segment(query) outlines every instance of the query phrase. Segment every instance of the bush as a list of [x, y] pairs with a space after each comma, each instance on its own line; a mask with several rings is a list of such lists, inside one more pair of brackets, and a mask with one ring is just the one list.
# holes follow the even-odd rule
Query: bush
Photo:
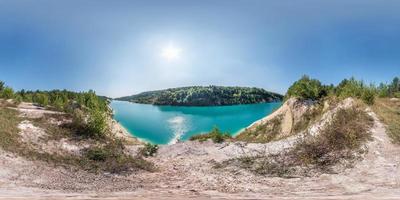
[[301, 79], [297, 81], [291, 86], [289, 88], [285, 97], [285, 99], [287, 99], [291, 97], [296, 97], [305, 100], [311, 99], [312, 100], [317, 100], [321, 98], [326, 95], [326, 92], [320, 81], [316, 79], [310, 79], [308, 76], [304, 75]]
[[192, 141], [197, 140], [202, 142], [207, 140], [210, 139], [215, 143], [221, 143], [225, 141], [227, 139], [231, 139], [232, 137], [227, 133], [222, 133], [218, 127], [214, 127], [211, 132], [210, 132], [206, 134], [202, 134], [193, 136], [189, 139]]
[[80, 163], [85, 165], [89, 170], [99, 171], [105, 171], [115, 173], [127, 172], [133, 169], [141, 169], [150, 171], [154, 171], [154, 164], [145, 160], [141, 156], [136, 157], [132, 157], [131, 155], [124, 153], [124, 146], [120, 140], [111, 140], [103, 146], [99, 146], [91, 147], [86, 150], [84, 154], [84, 158], [87, 158], [86, 163]]
[[371, 90], [367, 89], [365, 89], [363, 93], [361, 98], [365, 104], [366, 103], [368, 105], [373, 105], [375, 100], [375, 95]]
[[106, 113], [96, 110], [90, 112], [87, 124], [87, 133], [91, 136], [99, 138], [105, 137], [108, 131], [107, 118]]
[[363, 82], [357, 80], [353, 77], [349, 79], [345, 79], [340, 83], [339, 84], [336, 89], [336, 95], [341, 98], [353, 97], [357, 98], [361, 98], [363, 94], [365, 89], [366, 89]]
[[297, 144], [291, 153], [300, 159], [298, 164], [313, 164], [319, 167], [324, 167], [332, 165], [339, 161], [339, 159], [344, 158], [351, 155], [351, 151], [360, 148], [362, 143], [369, 139], [370, 135], [368, 129], [372, 126], [373, 122], [372, 118], [365, 112], [355, 108], [345, 109], [338, 110], [335, 117], [332, 122], [323, 129], [318, 136], [314, 137], [310, 136]]
[[38, 93], [33, 96], [33, 101], [38, 104], [45, 107], [46, 106], [49, 104], [49, 99], [47, 95], [42, 93]]
[[9, 87], [5, 87], [1, 92], [1, 97], [7, 99], [11, 99], [12, 97], [13, 99], [14, 93], [13, 89]]
[[144, 147], [139, 150], [139, 155], [141, 155], [147, 157], [154, 156], [157, 152], [159, 147], [157, 146], [159, 145], [154, 145], [150, 143], [146, 143]]

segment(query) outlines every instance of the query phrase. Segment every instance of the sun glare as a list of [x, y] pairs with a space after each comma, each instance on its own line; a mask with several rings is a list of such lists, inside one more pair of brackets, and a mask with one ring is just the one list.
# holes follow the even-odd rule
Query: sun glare
[[172, 45], [170, 45], [164, 48], [163, 48], [161, 53], [162, 57], [169, 61], [173, 61], [179, 59], [181, 55], [182, 49]]

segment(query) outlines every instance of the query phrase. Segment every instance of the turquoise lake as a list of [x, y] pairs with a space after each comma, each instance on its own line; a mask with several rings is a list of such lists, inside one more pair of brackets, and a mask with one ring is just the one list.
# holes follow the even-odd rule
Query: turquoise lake
[[208, 132], [215, 126], [224, 131], [234, 135], [247, 126], [271, 113], [281, 105], [281, 103], [266, 103], [245, 105], [223, 106], [196, 107], [174, 106], [159, 106], [118, 101], [112, 101], [111, 106], [114, 111], [114, 118], [133, 135], [143, 140], [156, 144], [168, 144], [173, 143], [179, 140], [187, 140], [194, 135]]

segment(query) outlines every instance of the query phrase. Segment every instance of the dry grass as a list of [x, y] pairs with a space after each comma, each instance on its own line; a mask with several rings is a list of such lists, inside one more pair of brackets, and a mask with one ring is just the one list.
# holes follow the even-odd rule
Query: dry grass
[[366, 112], [356, 108], [352, 108], [348, 109], [340, 109], [331, 123], [327, 126], [315, 137], [307, 137], [300, 141], [290, 153], [294, 154], [297, 159], [297, 164], [304, 165], [312, 165], [323, 168], [326, 167], [331, 166], [340, 161], [340, 159], [347, 158], [352, 155], [354, 150], [360, 149], [361, 145], [370, 139], [370, 135], [369, 130], [373, 124], [373, 120]]
[[[44, 117], [36, 119], [23, 119], [18, 116], [18, 111], [0, 105], [0, 148], [30, 160], [34, 160], [43, 161], [55, 166], [72, 167], [77, 167], [88, 171], [97, 172], [126, 173], [133, 172], [141, 169], [151, 171], [155, 170], [154, 164], [144, 159], [140, 156], [133, 157], [125, 152], [125, 147], [122, 141], [110, 136], [101, 140], [95, 140], [82, 137], [76, 134], [74, 129], [70, 129], [70, 126], [52, 124], [49, 119], [62, 120], [69, 117], [66, 115], [45, 115]], [[84, 150], [81, 155], [74, 155], [65, 153], [57, 152], [52, 153], [40, 151], [32, 146], [23, 142], [20, 137], [19, 133], [18, 124], [23, 120], [29, 120], [36, 126], [42, 128], [47, 134], [47, 138], [40, 143], [45, 146], [49, 140], [58, 140], [66, 138], [72, 141], [84, 141], [91, 146]]]
[[369, 130], [373, 124], [373, 120], [366, 112], [359, 108], [352, 108], [348, 109], [342, 109], [337, 112], [332, 122], [328, 125], [316, 136], [307, 135], [290, 149], [276, 154], [271, 154], [267, 152], [262, 152], [255, 156], [244, 156], [238, 159], [229, 160], [219, 165], [219, 167], [233, 165], [243, 168], [260, 175], [287, 177], [298, 175], [307, 175], [313, 171], [324, 172], [329, 172], [333, 166], [342, 162], [349, 162], [354, 159], [356, 154], [362, 151], [362, 146], [370, 137]]
[[3, 107], [0, 107], [0, 145], [4, 150], [11, 151], [18, 151], [21, 147], [21, 145], [19, 141], [18, 129], [17, 127], [21, 120], [18, 116], [18, 112], [14, 110]]
[[399, 144], [400, 144], [400, 99], [396, 100], [392, 100], [388, 98], [379, 98], [381, 99], [376, 99], [375, 103], [372, 107], [374, 112], [377, 114], [381, 121], [387, 125], [387, 133], [394, 143]]
[[314, 122], [322, 116], [323, 112], [322, 113], [323, 107], [322, 103], [318, 103], [313, 107], [312, 107], [305, 112], [302, 116], [301, 119], [294, 124], [291, 132], [294, 133], [299, 133], [305, 130]]
[[247, 129], [234, 138], [236, 139], [234, 140], [241, 141], [249, 142], [262, 143], [266, 143], [272, 141], [279, 135], [281, 131], [281, 127], [283, 116], [284, 115], [280, 115], [275, 117], [266, 123], [264, 124], [259, 125], [254, 129]]

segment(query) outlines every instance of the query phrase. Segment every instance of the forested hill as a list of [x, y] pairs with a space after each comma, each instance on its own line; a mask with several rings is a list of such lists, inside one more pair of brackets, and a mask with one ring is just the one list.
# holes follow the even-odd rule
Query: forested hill
[[189, 106], [212, 106], [227, 105], [246, 104], [281, 101], [283, 97], [282, 95], [264, 90], [259, 88], [241, 87], [206, 86], [194, 86], [188, 87], [173, 88], [164, 90], [150, 91], [130, 96], [118, 98], [116, 100], [128, 101], [138, 103], [160, 105]]

